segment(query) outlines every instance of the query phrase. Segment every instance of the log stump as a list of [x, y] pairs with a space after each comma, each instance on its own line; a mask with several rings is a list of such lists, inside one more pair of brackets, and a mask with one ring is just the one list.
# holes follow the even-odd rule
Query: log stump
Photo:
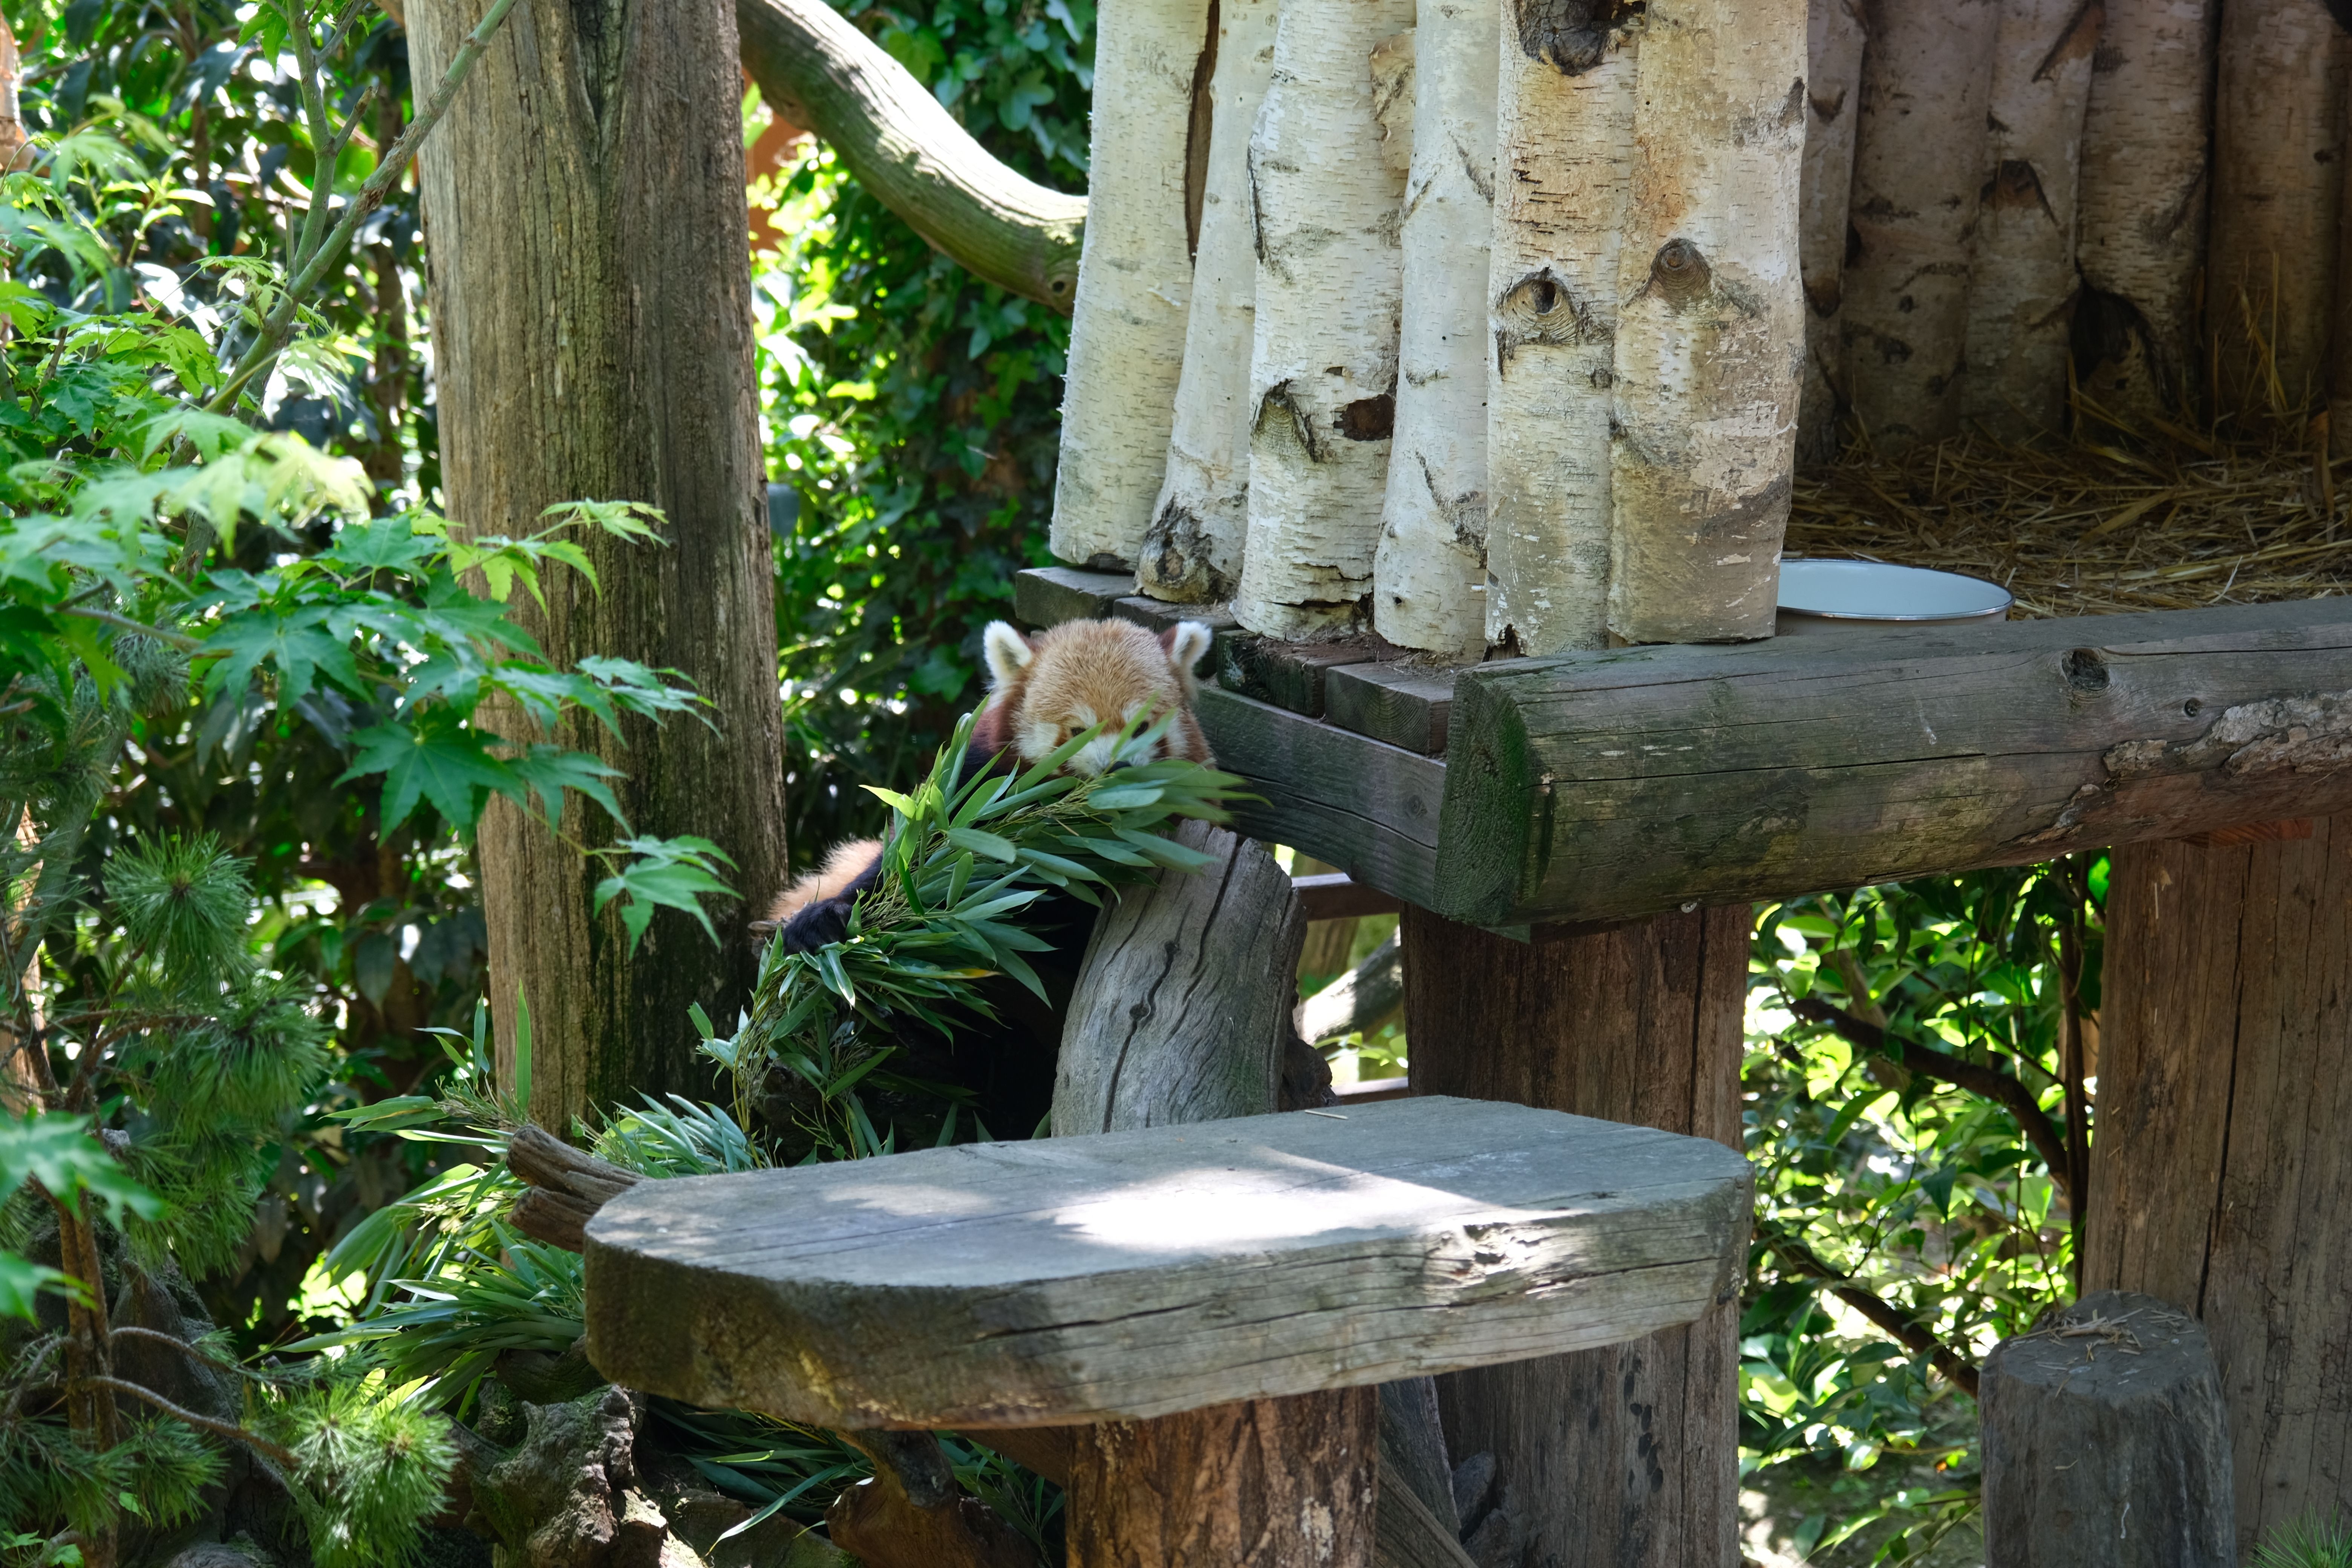
[[[1544, 931], [1526, 944], [1409, 908], [1402, 918], [1412, 1092], [1508, 1100], [1740, 1144], [1739, 1077], [1749, 917], [1743, 905], [1663, 917], [1598, 934], [1567, 937]], [[1486, 1568], [1528, 1561], [1575, 1568], [1726, 1568], [1738, 1563], [1738, 1280], [1699, 1321], [1618, 1345], [1439, 1378], [1448, 1447], [1457, 1464], [1491, 1452], [1496, 1472], [1461, 1520], [1472, 1556]]]
[[2234, 1457], [2234, 1510], [2241, 1550], [2297, 1515], [2352, 1509], [2352, 1075], [2344, 1066], [2352, 1040], [2352, 817], [2318, 820], [2310, 838], [2216, 847], [2157, 842], [2116, 850], [2106, 921], [2097, 1114], [2082, 1287], [2141, 1291], [2179, 1303], [2202, 1321], [2220, 1371]]
[[1983, 1510], [1986, 1568], [2233, 1568], [2237, 1559], [2232, 1508], [2230, 1442], [2220, 1384], [2207, 1335], [2192, 1318], [2154, 1297], [2102, 1290], [2084, 1298], [2035, 1331], [2001, 1342], [1984, 1364], [1979, 1399], [1984, 1447]]

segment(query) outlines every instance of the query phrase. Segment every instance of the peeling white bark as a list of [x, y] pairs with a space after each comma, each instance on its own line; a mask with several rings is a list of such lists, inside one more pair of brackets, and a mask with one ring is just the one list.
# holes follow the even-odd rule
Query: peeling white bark
[[1245, 543], [1249, 430], [1252, 408], [1248, 379], [1254, 329], [1256, 260], [1248, 170], [1251, 128], [1272, 76], [1277, 0], [1221, 0], [1216, 62], [1211, 84], [1211, 138], [1180, 380], [1165, 478], [1138, 563], [1138, 584], [1150, 595], [1177, 602], [1213, 602], [1230, 597], [1241, 575]]
[[2208, 334], [2219, 341], [2220, 384], [2214, 390], [2219, 411], [2259, 423], [2280, 418], [2294, 426], [2326, 390], [2325, 375], [2344, 156], [2345, 39], [2322, 0], [2232, 0], [2221, 9], [2214, 140], [2212, 222], [2205, 294]]
[[1492, 0], [1422, 0], [1418, 9], [1409, 176], [1402, 234], [1403, 295], [1394, 439], [1375, 567], [1375, 626], [1386, 639], [1402, 647], [1475, 656], [1484, 650], [1487, 363], [1486, 295], [1493, 207], [1499, 15]]
[[2203, 259], [2209, 197], [2208, 162], [2211, 119], [2213, 0], [2106, 0], [2102, 40], [2095, 57], [2083, 142], [2077, 263], [2089, 294], [2082, 303], [2099, 358], [2085, 384], [2093, 398], [2119, 414], [2144, 416], [2188, 407], [2193, 368], [2199, 364], [2194, 286]]
[[1344, 630], [1359, 624], [1369, 594], [1392, 430], [1401, 272], [1398, 242], [1403, 181], [1382, 162], [1371, 59], [1376, 46], [1412, 24], [1412, 0], [1286, 0], [1278, 21], [1273, 79], [1260, 110], [1250, 149], [1259, 258], [1251, 375], [1253, 411], [1246, 556], [1233, 610], [1246, 629], [1289, 639]]
[[1838, 417], [1846, 383], [1839, 314], [1846, 249], [1861, 73], [1867, 35], [1862, 0], [1811, 0], [1808, 12], [1808, 119], [1801, 187], [1801, 261], [1807, 302], [1807, 363], [1800, 412], [1800, 454], [1809, 461], [1833, 457], [1839, 444]]
[[1185, 342], [1192, 268], [1186, 221], [1186, 153], [1196, 74], [1208, 36], [1208, 0], [1106, 0], [1098, 14], [1087, 213], [1072, 330], [1050, 542], [1062, 560], [1105, 569], [1132, 567], [1151, 519], [1164, 472]]
[[2081, 0], [2005, 0], [1997, 37], [1988, 123], [1987, 174], [1970, 287], [1963, 415], [2001, 438], [2017, 441], [2062, 429], [2065, 415], [2072, 308], [2078, 286], [2074, 257], [2082, 132], [2102, 13]]
[[1612, 508], [1609, 445], [1621, 236], [1630, 196], [1638, 34], [1620, 25], [1608, 4], [1550, 5], [1544, 0], [1507, 0], [1498, 41], [1497, 163], [1488, 279], [1487, 542], [1486, 640], [1531, 656], [1605, 646]]
[[1883, 453], [1956, 434], [1959, 427], [1971, 247], [1984, 178], [1984, 150], [1999, 0], [1879, 0], [1871, 12], [1872, 31], [1864, 68], [1850, 220], [1861, 244], [1844, 279], [1843, 315], [1852, 405], [1856, 421]]
[[1632, 190], [1621, 250], [1615, 354], [1616, 436], [1612, 443], [1612, 521], [1608, 626], [1627, 643], [1719, 641], [1769, 637], [1774, 628], [1780, 551], [1790, 502], [1806, 313], [1799, 260], [1800, 195], [1806, 119], [1806, 0], [1649, 0], [1641, 47]]

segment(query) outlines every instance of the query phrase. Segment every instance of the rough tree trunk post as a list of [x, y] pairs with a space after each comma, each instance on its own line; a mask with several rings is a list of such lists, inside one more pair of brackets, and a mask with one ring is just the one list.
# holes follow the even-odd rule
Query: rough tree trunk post
[[2083, 1289], [2140, 1290], [2182, 1305], [2202, 1321], [2219, 1366], [2232, 1445], [2239, 1550], [2307, 1510], [2324, 1517], [2352, 1507], [2352, 1077], [2342, 1065], [2352, 1038], [2352, 818], [2320, 818], [2310, 838], [2210, 848], [2168, 841], [2116, 850], [2107, 911], [2098, 1093]]
[[1487, 377], [1486, 300], [1494, 190], [1498, 7], [1468, 0], [1423, 0], [1416, 16], [1412, 152], [1402, 229], [1402, 299], [1394, 441], [1375, 566], [1374, 623], [1384, 638], [1399, 646], [1474, 657], [1485, 651], [1486, 471]]
[[1867, 35], [1863, 0], [1811, 0], [1808, 14], [1808, 118], [1801, 200], [1801, 265], [1808, 306], [1806, 369], [1801, 398], [1799, 449], [1802, 461], [1823, 461], [1834, 456], [1840, 444], [1839, 421], [1846, 384], [1845, 358], [1839, 315], [1846, 250], [1861, 74]]
[[1181, 602], [1219, 602], [1231, 596], [1241, 573], [1245, 543], [1249, 427], [1253, 410], [1248, 388], [1256, 268], [1247, 155], [1252, 125], [1271, 78], [1277, 0], [1218, 0], [1219, 29], [1212, 83], [1211, 132], [1184, 345], [1164, 479], [1138, 564], [1138, 584], [1151, 596]]
[[1188, 145], [1198, 78], [1210, 45], [1209, 0], [1110, 0], [1099, 12], [1094, 83], [1088, 207], [1069, 353], [1051, 537], [1053, 553], [1067, 562], [1103, 570], [1132, 570], [1161, 489], [1183, 356], [1192, 272], [1187, 205]]
[[[1749, 917], [1744, 905], [1669, 916], [1597, 935], [1517, 942], [1410, 908], [1402, 919], [1412, 1091], [1508, 1100], [1710, 1138], [1737, 1148], [1740, 1141], [1739, 1077]], [[1613, 1568], [1734, 1568], [1738, 1562], [1737, 1294], [1696, 1324], [1616, 1347], [1440, 1378], [1449, 1450], [1459, 1461], [1492, 1452], [1496, 1479], [1463, 1519], [1471, 1554], [1482, 1563], [1608, 1563]]]
[[1619, 263], [1608, 628], [1625, 643], [1724, 641], [1768, 637], [1774, 632], [1780, 545], [1790, 507], [1806, 311], [1798, 254], [1800, 193], [1805, 126], [1806, 0], [1650, 0], [1640, 54], [1632, 188]]
[[1890, 454], [1958, 432], [1971, 247], [1985, 174], [1983, 157], [1994, 46], [2001, 9], [1995, 0], [1875, 0], [1864, 71], [1850, 221], [1860, 244], [1844, 278], [1843, 314], [1852, 404], [1858, 425], [1880, 451]]
[[2083, 139], [2076, 258], [2085, 290], [2075, 313], [2078, 376], [2093, 401], [2125, 418], [2144, 420], [2192, 407], [2191, 381], [2204, 356], [2198, 351], [2195, 293], [2206, 231], [2212, 73], [2212, 0], [2106, 0], [2100, 45], [2095, 58]]
[[2216, 412], [2263, 427], [2298, 429], [2302, 416], [2325, 395], [2344, 152], [2345, 51], [2343, 36], [2323, 0], [2234, 0], [2221, 9], [2213, 142], [2210, 245], [2205, 262], [2206, 331], [2216, 363]]
[[2099, 37], [2101, 11], [2078, 0], [2005, 0], [1998, 31], [1989, 121], [1986, 192], [1976, 243], [1969, 307], [1963, 413], [2001, 438], [2015, 441], [2062, 431], [2066, 411], [2071, 308], [2079, 283], [2074, 259], [2081, 142], [2093, 57]]
[[[786, 877], [770, 549], [753, 388], [736, 21], [725, 0], [650, 9], [614, 0], [521, 0], [418, 163], [430, 238], [444, 484], [450, 515], [481, 532], [529, 532], [544, 506], [577, 498], [643, 500], [665, 510], [668, 548], [632, 547], [602, 536], [580, 540], [599, 572], [601, 595], [576, 574], [553, 581], [545, 612], [521, 595], [510, 609], [560, 664], [595, 653], [679, 669], [710, 702], [709, 721], [625, 722], [618, 743], [585, 718], [553, 738], [625, 770], [615, 793], [637, 834], [705, 836], [732, 855], [744, 900], [719, 904], [716, 947], [684, 913], [660, 911], [633, 960], [615, 906], [590, 914], [601, 866], [494, 801], [479, 838], [501, 1065], [510, 1068], [518, 991], [534, 1011], [533, 1117], [547, 1126], [636, 1092], [690, 1087], [695, 1040], [688, 1005], [733, 1017], [753, 976], [751, 905]], [[430, 80], [480, 12], [477, 0], [418, 0], [407, 12], [417, 71]], [[565, 826], [593, 846], [611, 840], [610, 826], [575, 810]]]
[[1611, 507], [1609, 444], [1620, 237], [1630, 196], [1636, 64], [1635, 35], [1616, 29], [1618, 6], [1596, 3], [1556, 12], [1534, 0], [1514, 0], [1498, 42], [1497, 173], [1488, 281], [1489, 335], [1486, 641], [1537, 657], [1605, 645]]
[[2192, 1318], [2152, 1296], [2101, 1290], [2082, 1298], [2036, 1331], [2002, 1341], [1984, 1364], [1979, 1396], [1983, 1441], [1984, 1556], [1989, 1568], [2234, 1568], [2239, 1561], [2232, 1519], [2231, 1447], [2219, 1381], [2206, 1334]]
[[1255, 126], [1250, 153], [1259, 254], [1251, 383], [1252, 421], [1247, 552], [1233, 610], [1245, 629], [1296, 639], [1358, 626], [1371, 583], [1393, 424], [1401, 268], [1398, 242], [1403, 178], [1383, 159], [1370, 60], [1376, 46], [1412, 24], [1413, 0], [1286, 0], [1278, 21], [1274, 75]]

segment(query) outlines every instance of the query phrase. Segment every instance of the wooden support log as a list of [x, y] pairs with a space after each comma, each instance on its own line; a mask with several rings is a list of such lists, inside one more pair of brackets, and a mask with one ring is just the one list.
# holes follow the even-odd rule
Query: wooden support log
[[2136, 845], [2115, 852], [2107, 907], [2097, 1110], [2083, 1273], [2084, 1289], [2139, 1290], [2179, 1303], [2200, 1319], [2218, 1363], [2232, 1447], [2238, 1551], [2308, 1510], [2323, 1519], [2352, 1507], [2352, 1323], [2342, 1309], [2352, 1289], [2352, 1161], [2342, 1129], [2352, 1121], [2352, 1076], [2342, 1069], [2352, 1032], [2352, 818], [2317, 821], [2310, 837], [2210, 848], [2170, 843]]
[[1393, 933], [1359, 964], [1297, 1005], [1297, 1032], [1304, 1040], [1315, 1043], [1357, 1032], [1373, 1033], [1396, 1016], [1403, 1005], [1404, 988], [1401, 944]]
[[1218, 0], [1215, 63], [1210, 84], [1211, 126], [1184, 348], [1165, 476], [1137, 567], [1137, 583], [1149, 596], [1195, 604], [1228, 598], [1239, 580], [1245, 544], [1249, 433], [1254, 409], [1248, 385], [1255, 293], [1255, 238], [1248, 161], [1251, 127], [1272, 77], [1276, 0]]
[[2100, 47], [2095, 58], [2084, 132], [2076, 258], [2084, 287], [2075, 308], [2076, 374], [2094, 403], [2135, 422], [2177, 415], [2194, 405], [2192, 379], [2201, 363], [2195, 284], [2204, 259], [2209, 184], [2214, 0], [2107, 0]]
[[1801, 198], [1800, 258], [1808, 309], [1806, 368], [1801, 398], [1799, 451], [1800, 462], [1818, 462], [1832, 458], [1842, 439], [1838, 427], [1846, 384], [1845, 353], [1839, 320], [1848, 233], [1859, 93], [1866, 33], [1864, 0], [1811, 0], [1808, 11], [1807, 128]]
[[1088, 209], [1071, 334], [1051, 536], [1051, 549], [1063, 561], [1100, 570], [1133, 570], [1161, 489], [1184, 352], [1192, 266], [1188, 216], [1188, 149], [1196, 90], [1211, 44], [1209, 0], [1111, 0], [1099, 13], [1095, 54]]
[[2231, 1444], [2219, 1379], [2205, 1331], [2189, 1315], [2151, 1296], [2104, 1289], [2084, 1297], [2030, 1333], [2002, 1341], [1985, 1363], [1981, 1384], [1984, 1546], [1987, 1568], [2233, 1568], [2239, 1561], [2232, 1508]]
[[[1491, 1098], [1662, 1127], [1738, 1145], [1741, 1023], [1749, 949], [1746, 906], [1676, 915], [1602, 935], [1517, 943], [1412, 910], [1403, 921], [1413, 1091]], [[1604, 1562], [1619, 1568], [1737, 1568], [1738, 1553], [1737, 1280], [1727, 1280], [1723, 1297], [1696, 1323], [1625, 1344], [1439, 1379], [1450, 1453], [1495, 1455], [1497, 1473], [1463, 1524], [1478, 1562]]]
[[1607, 626], [1612, 639], [1629, 643], [1712, 642], [1770, 637], [1775, 626], [1780, 545], [1791, 501], [1805, 310], [1797, 247], [1805, 111], [1805, 0], [1648, 0], [1640, 55], [1631, 190], [1619, 259], [1611, 448], [1612, 509]]
[[1843, 315], [1853, 415], [1875, 447], [1889, 453], [1958, 433], [1971, 248], [1984, 175], [1982, 157], [1999, 5], [1985, 0], [1881, 0], [1873, 9], [1871, 37], [1863, 75], [1850, 222], [1858, 243], [1844, 273]]

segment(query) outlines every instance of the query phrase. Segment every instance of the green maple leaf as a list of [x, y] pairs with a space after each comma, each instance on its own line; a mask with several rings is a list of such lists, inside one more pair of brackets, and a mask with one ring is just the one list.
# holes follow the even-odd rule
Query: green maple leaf
[[525, 788], [511, 766], [488, 754], [488, 745], [499, 743], [499, 737], [467, 727], [458, 716], [437, 704], [417, 710], [404, 722], [382, 724], [354, 732], [355, 759], [337, 784], [373, 773], [384, 774], [383, 829], [387, 833], [408, 816], [420, 799], [427, 800], [459, 832], [472, 829], [490, 793], [504, 794], [521, 802]]
[[349, 647], [321, 626], [329, 614], [327, 606], [314, 605], [280, 617], [262, 609], [228, 616], [198, 651], [198, 657], [218, 657], [206, 678], [207, 693], [244, 689], [257, 667], [267, 661], [278, 672], [278, 702], [289, 705], [310, 691], [317, 673], [323, 670], [336, 685], [355, 696], [367, 693]]

